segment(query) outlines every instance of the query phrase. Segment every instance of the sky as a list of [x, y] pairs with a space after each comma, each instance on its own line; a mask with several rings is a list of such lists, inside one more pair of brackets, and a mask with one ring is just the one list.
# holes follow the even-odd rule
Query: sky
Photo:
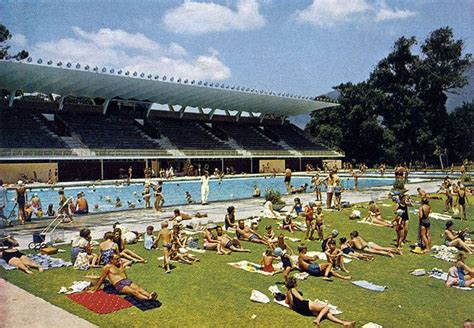
[[122, 68], [126, 70], [207, 81], [218, 81], [229, 85], [242, 86], [276, 92], [287, 92], [307, 96], [317, 96], [331, 91], [333, 86], [346, 82], [357, 82], [365, 80], [378, 61], [388, 54], [395, 40], [401, 36], [415, 36], [420, 44], [435, 29], [446, 26], [452, 27], [456, 37], [465, 40], [465, 52], [474, 53], [473, 31], [474, 1], [466, 0], [374, 0], [276, 0], [140, 1], [86, 1], [78, 0], [48, 1], [1, 0], [0, 5], [0, 23], [8, 27], [14, 36], [10, 43], [12, 49], [27, 49], [33, 58], [37, 58], [76, 62], [110, 68]]

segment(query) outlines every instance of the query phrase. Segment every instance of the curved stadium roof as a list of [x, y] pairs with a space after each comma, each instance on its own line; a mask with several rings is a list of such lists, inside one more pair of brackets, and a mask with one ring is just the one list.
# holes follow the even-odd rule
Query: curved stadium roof
[[134, 73], [133, 74], [119, 70], [83, 67], [78, 64], [67, 64], [48, 62], [44, 63], [40, 60], [33, 64], [29, 58], [28, 62], [19, 62], [15, 60], [0, 60], [0, 89], [5, 89], [11, 91], [20, 90], [24, 92], [38, 92], [48, 94], [55, 94], [110, 99], [117, 98], [127, 100], [135, 100], [161, 104], [218, 109], [232, 111], [272, 114], [276, 116], [288, 116], [297, 115], [328, 107], [338, 106], [338, 104], [321, 100], [305, 97], [280, 95], [243, 88], [239, 89], [218, 83], [197, 82], [183, 79], [177, 79], [170, 82], [171, 78]]

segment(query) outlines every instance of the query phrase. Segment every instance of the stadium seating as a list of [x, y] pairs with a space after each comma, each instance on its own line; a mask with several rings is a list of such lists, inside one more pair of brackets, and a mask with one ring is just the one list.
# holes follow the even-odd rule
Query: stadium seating
[[0, 148], [10, 149], [15, 148], [31, 148], [54, 149], [67, 149], [67, 147], [62, 140], [52, 133], [35, 114], [27, 111], [0, 110]]
[[295, 149], [300, 151], [305, 150], [323, 151], [328, 150], [326, 147], [320, 144], [314, 143], [305, 136], [302, 130], [292, 125], [284, 125], [280, 126], [266, 126], [264, 130], [278, 136], [279, 138]]

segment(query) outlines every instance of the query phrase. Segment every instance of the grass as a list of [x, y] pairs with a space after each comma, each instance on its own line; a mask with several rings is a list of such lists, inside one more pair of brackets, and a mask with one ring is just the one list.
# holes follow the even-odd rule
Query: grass
[[[273, 303], [267, 304], [258, 304], [250, 301], [251, 289], [257, 289], [269, 295], [268, 287], [283, 280], [281, 274], [271, 277], [254, 274], [233, 268], [226, 263], [246, 259], [257, 263], [264, 247], [256, 244], [244, 243], [253, 253], [218, 256], [213, 252], [200, 253], [201, 262], [191, 266], [178, 264], [171, 274], [165, 274], [157, 259], [161, 252], [147, 252], [140, 244], [128, 246], [149, 260], [147, 265], [137, 264], [128, 270], [129, 278], [150, 291], [156, 290], [163, 305], [160, 309], [143, 312], [133, 307], [109, 315], [98, 315], [71, 301], [63, 295], [57, 293], [61, 286], [70, 286], [74, 280], [82, 280], [85, 275], [91, 273], [65, 268], [51, 270], [32, 276], [27, 276], [17, 270], [8, 272], [0, 270], [1, 277], [43, 299], [100, 326], [117, 327], [121, 326], [138, 327], [149, 325], [172, 327], [188, 326], [205, 327], [217, 326], [222, 327], [238, 326], [261, 327], [311, 326], [312, 320]], [[388, 286], [387, 290], [381, 293], [369, 291], [337, 279], [333, 282], [325, 282], [318, 278], [311, 277], [299, 283], [299, 288], [307, 298], [328, 300], [344, 311], [340, 318], [357, 321], [359, 327], [368, 322], [374, 322], [386, 327], [460, 327], [465, 319], [473, 315], [474, 293], [444, 287], [443, 282], [426, 276], [416, 277], [409, 275], [409, 271], [418, 268], [431, 269], [435, 266], [446, 271], [451, 264], [428, 256], [409, 253], [406, 245], [404, 254], [393, 259], [377, 256], [375, 262], [354, 261], [348, 265], [354, 280], [367, 280], [376, 284]], [[337, 229], [341, 236], [347, 236], [351, 230], [358, 230], [364, 238], [385, 245], [392, 244], [396, 234], [393, 229], [377, 227], [356, 223], [347, 219], [352, 209], [347, 209], [338, 213], [332, 212], [325, 214], [326, 234], [332, 229]], [[444, 222], [432, 219], [432, 234], [433, 244], [440, 244], [444, 241], [440, 236], [444, 229]], [[411, 213], [409, 240], [416, 241], [417, 220], [415, 215]], [[431, 201], [434, 212], [442, 212], [442, 201]], [[392, 217], [391, 208], [380, 206], [385, 218]], [[308, 242], [309, 250], [320, 250], [320, 242]], [[473, 215], [468, 215], [468, 221], [462, 224], [474, 230]], [[263, 228], [271, 220], [262, 220], [259, 230], [263, 232]], [[473, 213], [472, 197], [468, 206], [468, 214]], [[467, 261], [468, 265], [474, 266], [474, 257], [470, 256]], [[323, 327], [334, 327], [330, 322], [324, 320]], [[461, 228], [460, 221], [455, 221], [455, 229]], [[68, 252], [58, 256], [69, 258]], [[297, 244], [289, 243], [295, 249]], [[256, 319], [250, 319], [255, 313]], [[100, 273], [96, 269], [91, 272]], [[285, 290], [282, 284], [280, 290]]]

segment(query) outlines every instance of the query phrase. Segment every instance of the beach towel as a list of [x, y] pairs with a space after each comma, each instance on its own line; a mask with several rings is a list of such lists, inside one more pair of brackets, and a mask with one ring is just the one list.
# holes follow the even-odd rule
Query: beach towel
[[206, 252], [206, 250], [198, 249], [196, 248], [192, 248], [188, 247], [187, 250], [197, 253], [200, 253], [201, 254]]
[[61, 288], [58, 293], [70, 294], [77, 293], [84, 291], [86, 288], [90, 287], [91, 283], [92, 282], [86, 281], [73, 281], [73, 285], [72, 285], [69, 287], [61, 287]]
[[[324, 261], [327, 261], [327, 257], [325, 253], [321, 252], [314, 251], [310, 251], [306, 253], [308, 254], [306, 255], [311, 256], [318, 256], [318, 258]], [[344, 263], [346, 264], [352, 262], [352, 260], [348, 258], [344, 257], [343, 260]], [[295, 262], [297, 262], [297, 257], [296, 260]]]
[[433, 213], [435, 212], [431, 213], [430, 213], [429, 217], [430, 219], [434, 219], [438, 220], [447, 221], [452, 220], [452, 216], [450, 215], [443, 214], [439, 213]]
[[8, 270], [12, 270], [16, 269], [16, 267], [9, 264], [3, 259], [0, 259], [0, 265], [3, 269]]
[[301, 239], [300, 238], [286, 237], [285, 235], [284, 239], [287, 240], [294, 242], [301, 242]]
[[443, 245], [439, 246], [435, 244], [432, 248], [433, 255], [432, 256], [447, 262], [455, 262], [456, 260], [456, 254], [459, 252], [457, 248], [450, 246]]
[[116, 295], [106, 293], [101, 290], [94, 292], [85, 292], [73, 294], [66, 296], [73, 301], [77, 303], [98, 314], [105, 314], [115, 312], [132, 306], [132, 304], [126, 300]]
[[359, 281], [352, 281], [351, 283], [357, 286], [370, 290], [380, 292], [382, 292], [388, 287], [384, 286], [376, 285], [370, 282], [363, 280]]
[[124, 299], [129, 302], [134, 306], [141, 310], [141, 311], [145, 311], [161, 307], [162, 303], [160, 301], [156, 300], [141, 300], [136, 298], [136, 297], [128, 295]]
[[268, 276], [272, 276], [277, 273], [281, 272], [281, 263], [276, 264], [272, 264], [275, 270], [275, 272], [271, 272], [273, 273], [263, 271], [262, 266], [248, 261], [243, 260], [239, 262], [229, 263], [228, 264], [234, 267], [248, 272], [257, 273]]
[[27, 256], [39, 264], [46, 270], [52, 268], [67, 267], [72, 266], [72, 263], [70, 262], [65, 261], [59, 258], [55, 258], [48, 255], [34, 254], [35, 255], [31, 254]]
[[[433, 268], [429, 273], [430, 273], [429, 277], [444, 281], [445, 283], [447, 279], [448, 278], [448, 274], [447, 272], [443, 272], [442, 270], [437, 268]], [[464, 290], [470, 291], [474, 290], [474, 288], [469, 287], [465, 287], [453, 286], [454, 288]]]
[[309, 273], [305, 272], [299, 272], [292, 275], [298, 280], [304, 280], [308, 278], [310, 276]]
[[103, 287], [103, 291], [108, 294], [112, 294], [117, 295], [119, 294], [113, 285], [107, 280], [105, 280]]
[[375, 323], [370, 322], [368, 323], [361, 327], [364, 328], [383, 328], [382, 326]]
[[[338, 315], [344, 312], [336, 308], [338, 307], [331, 304], [330, 304], [326, 301], [315, 300], [314, 302], [319, 304], [320, 305], [324, 306], [327, 305], [329, 306], [329, 312], [334, 315]], [[287, 308], [289, 308], [289, 305], [283, 300], [279, 301], [275, 299], [273, 299], [274, 302], [278, 304]]]

